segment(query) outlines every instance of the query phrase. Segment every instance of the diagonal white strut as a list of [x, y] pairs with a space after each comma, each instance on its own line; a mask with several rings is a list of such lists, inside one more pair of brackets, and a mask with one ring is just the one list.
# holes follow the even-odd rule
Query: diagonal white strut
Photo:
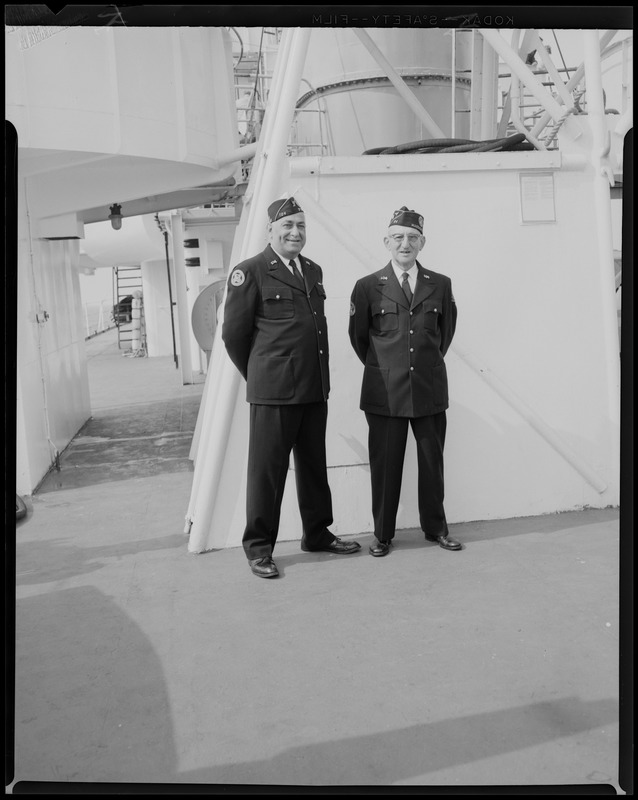
[[570, 131], [571, 138], [576, 139], [582, 134], [580, 126], [575, 122], [573, 118], [565, 120], [566, 108], [558, 103], [542, 83], [497, 31], [485, 29], [480, 29], [480, 33], [484, 38], [510, 68], [512, 72], [527, 88], [545, 110], [556, 123], [565, 121], [565, 128]]
[[392, 66], [365, 30], [353, 27], [354, 32], [382, 69], [402, 97], [426, 127], [432, 136], [436, 138], [445, 138], [445, 134], [410, 89], [401, 76]]

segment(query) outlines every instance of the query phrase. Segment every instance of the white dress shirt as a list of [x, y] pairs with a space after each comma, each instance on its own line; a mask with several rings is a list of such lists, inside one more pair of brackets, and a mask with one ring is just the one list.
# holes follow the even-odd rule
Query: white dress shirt
[[[408, 271], [408, 283], [413, 295], [415, 292], [418, 269], [417, 270], [416, 262]], [[392, 262], [392, 266], [400, 285], [403, 285], [403, 280], [402, 275], [406, 272], [393, 261]]]
[[303, 276], [303, 272], [301, 268], [300, 263], [297, 258], [292, 259], [285, 256], [280, 253], [273, 248], [272, 248], [276, 254], [282, 261], [294, 277], [295, 274], [289, 262], [294, 261], [295, 264], [301, 275]]

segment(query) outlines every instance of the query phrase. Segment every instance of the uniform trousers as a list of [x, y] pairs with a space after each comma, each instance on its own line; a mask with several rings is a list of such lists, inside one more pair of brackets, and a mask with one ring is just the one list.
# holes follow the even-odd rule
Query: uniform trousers
[[294, 460], [297, 495], [303, 530], [303, 540], [310, 550], [331, 544], [336, 538], [327, 528], [333, 523], [331, 491], [328, 484], [325, 442], [327, 419], [327, 402], [286, 405], [268, 405], [250, 404], [250, 432], [247, 479], [247, 522], [242, 541], [247, 558], [252, 559], [272, 555], [278, 535], [281, 507], [292, 450]]
[[368, 441], [370, 462], [372, 491], [372, 507], [375, 535], [379, 541], [389, 542], [394, 536], [402, 482], [403, 469], [408, 430], [410, 425], [414, 434], [417, 448], [418, 488], [418, 506], [421, 529], [429, 536], [447, 535], [448, 529], [444, 509], [444, 482], [443, 453], [446, 430], [446, 412], [416, 418], [383, 416], [366, 412], [369, 429]]

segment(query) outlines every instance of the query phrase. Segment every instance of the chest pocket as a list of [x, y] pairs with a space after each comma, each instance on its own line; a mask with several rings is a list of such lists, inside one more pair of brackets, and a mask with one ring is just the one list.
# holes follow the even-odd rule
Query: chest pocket
[[384, 299], [384, 300], [371, 303], [372, 323], [375, 331], [384, 332], [397, 330], [399, 325], [398, 314], [398, 307], [396, 303], [390, 300]]
[[294, 317], [294, 312], [293, 293], [291, 288], [287, 287], [262, 287], [261, 295], [262, 295], [263, 316], [268, 319], [288, 319]]
[[428, 331], [436, 331], [438, 327], [438, 322], [441, 309], [440, 301], [434, 300], [428, 300], [423, 303], [423, 312], [424, 328]]

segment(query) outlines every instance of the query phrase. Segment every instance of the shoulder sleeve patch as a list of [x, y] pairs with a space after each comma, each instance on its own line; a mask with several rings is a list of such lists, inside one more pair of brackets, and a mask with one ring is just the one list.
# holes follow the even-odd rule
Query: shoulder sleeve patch
[[354, 302], [351, 302], [350, 305], [350, 316], [354, 316], [355, 314], [355, 306]]
[[239, 269], [235, 269], [230, 278], [231, 285], [236, 286], [241, 286], [245, 281], [245, 275], [243, 271]]

